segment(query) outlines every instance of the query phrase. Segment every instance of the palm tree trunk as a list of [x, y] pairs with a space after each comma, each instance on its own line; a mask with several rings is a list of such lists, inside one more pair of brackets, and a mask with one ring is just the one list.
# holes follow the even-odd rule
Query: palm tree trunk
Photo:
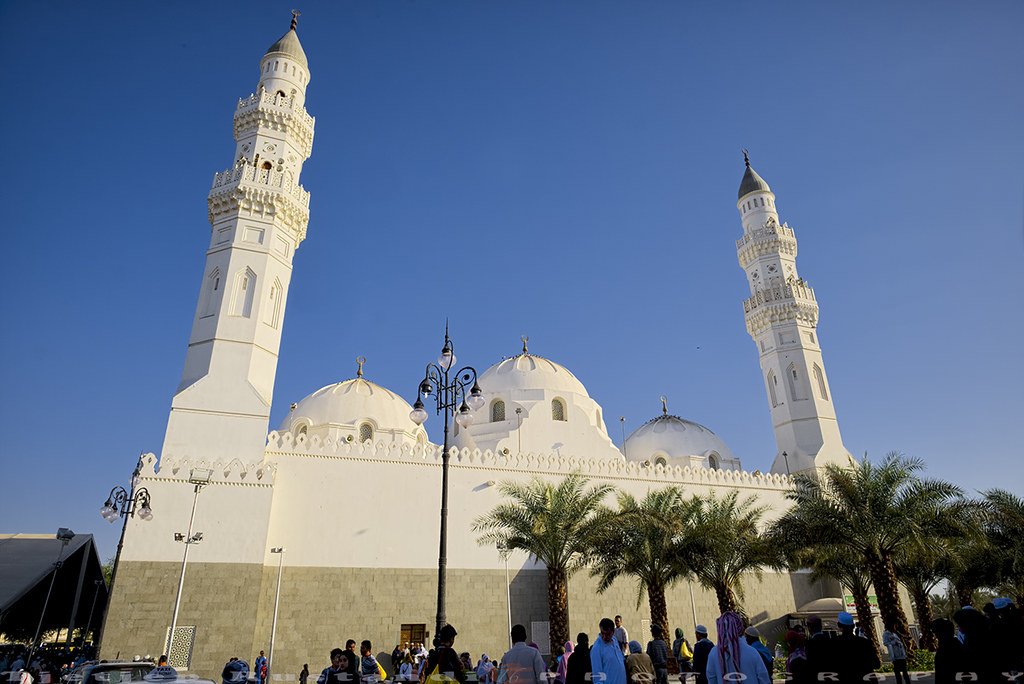
[[737, 607], [734, 595], [730, 587], [724, 584], [716, 584], [715, 589], [720, 612], [731, 611], [736, 611]]
[[875, 632], [872, 612], [870, 606], [867, 593], [863, 587], [851, 587], [851, 591], [853, 595], [858, 619], [866, 636], [872, 644], [877, 653], [879, 650], [879, 643]]
[[896, 634], [908, 647], [912, 643], [908, 623], [899, 600], [898, 587], [894, 567], [890, 558], [878, 555], [875, 551], [867, 551], [865, 555], [872, 581], [877, 597], [882, 620], [885, 627]]
[[550, 637], [552, 646], [564, 644], [568, 639], [568, 610], [567, 577], [564, 569], [548, 567], [547, 571], [548, 585], [548, 604], [550, 628]]
[[973, 601], [973, 597], [976, 587], [966, 581], [961, 581], [955, 585], [955, 594], [960, 608], [972, 605]]
[[927, 592], [921, 588], [917, 588], [912, 594], [912, 598], [914, 602], [921, 636], [919, 646], [924, 649], [935, 652], [936, 647], [935, 638], [930, 628], [930, 623], [933, 618], [930, 602]]
[[658, 624], [662, 629], [662, 633], [666, 637], [670, 634], [668, 630], [667, 605], [664, 586], [660, 584], [656, 584], [648, 583], [648, 591], [652, 625]]

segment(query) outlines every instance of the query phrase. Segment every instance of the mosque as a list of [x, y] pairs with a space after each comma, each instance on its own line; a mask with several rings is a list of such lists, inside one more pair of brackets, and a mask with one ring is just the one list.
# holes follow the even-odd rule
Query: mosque
[[[138, 480], [158, 503], [152, 520], [129, 519], [105, 628], [102, 658], [164, 653], [173, 627], [171, 663], [214, 679], [230, 655], [250, 660], [262, 649], [273, 653], [275, 672], [295, 673], [306, 663], [315, 671], [346, 638], [373, 640], [376, 651], [389, 651], [398, 641], [430, 641], [436, 607], [437, 535], [408, 535], [408, 508], [383, 505], [374, 487], [337, 489], [340, 481], [382, 482], [411, 493], [426, 516], [415, 524], [432, 529], [440, 506], [442, 448], [429, 440], [405, 398], [364, 378], [361, 363], [355, 378], [320, 388], [294, 403], [284, 422], [271, 431], [269, 418], [293, 259], [307, 232], [309, 195], [299, 183], [302, 164], [311, 155], [315, 121], [303, 106], [312, 71], [293, 27], [262, 55], [256, 93], [240, 99], [233, 118], [236, 152], [229, 168], [215, 175], [208, 200], [211, 237], [182, 379], [173, 398], [161, 455], [143, 455]], [[475, 654], [504, 652], [510, 623], [523, 623], [543, 652], [549, 653], [545, 571], [520, 552], [503, 558], [496, 549], [478, 546], [470, 524], [501, 501], [496, 482], [540, 477], [555, 480], [576, 471], [642, 498], [651, 489], [677, 485], [689, 493], [738, 491], [781, 514], [792, 473], [846, 460], [816, 329], [818, 308], [813, 289], [797, 274], [795, 232], [778, 218], [773, 192], [747, 161], [736, 203], [743, 229], [735, 247], [751, 293], [743, 303], [748, 332], [757, 346], [778, 454], [769, 473], [749, 472], [712, 429], [663, 411], [630, 434], [618, 449], [608, 435], [601, 407], [567, 367], [523, 349], [479, 374], [480, 395], [467, 426], [452, 425], [446, 617], [460, 631], [459, 645]], [[754, 623], [769, 630], [814, 601], [839, 602], [838, 585], [809, 582], [807, 574], [765, 572], [763, 580], [748, 579], [743, 603]], [[619, 612], [633, 637], [643, 638], [648, 620], [646, 600], [637, 607], [636, 585], [624, 579], [599, 596], [586, 571], [570, 579], [570, 632], [595, 631], [599, 618]], [[682, 581], [668, 595], [670, 624], [692, 635], [695, 622], [711, 623], [718, 610], [714, 594]]]

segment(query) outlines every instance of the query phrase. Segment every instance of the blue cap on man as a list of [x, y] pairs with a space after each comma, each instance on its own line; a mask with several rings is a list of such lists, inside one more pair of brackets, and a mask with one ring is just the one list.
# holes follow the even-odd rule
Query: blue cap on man
[[848, 626], [854, 626], [854, 621], [853, 616], [848, 612], [839, 612], [838, 616], [837, 621], [839, 625]]

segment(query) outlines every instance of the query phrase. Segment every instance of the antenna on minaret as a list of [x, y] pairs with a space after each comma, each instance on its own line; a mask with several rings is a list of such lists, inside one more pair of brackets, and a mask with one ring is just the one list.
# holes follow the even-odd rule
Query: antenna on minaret
[[297, 26], [297, 19], [301, 14], [300, 10], [294, 9], [290, 11], [292, 15], [291, 26], [290, 25], [291, 30], [296, 30]]
[[355, 359], [358, 365], [357, 374], [357, 378], [362, 378], [363, 374], [363, 364], [365, 364], [366, 360], [364, 356], [359, 356]]
[[748, 152], [746, 149], [742, 149], [743, 154], [746, 167], [750, 167]]
[[524, 354], [528, 354], [528, 349], [527, 344], [529, 340], [529, 337], [524, 335], [525, 336], [521, 336], [521, 341], [523, 342], [523, 346], [522, 353]]
[[663, 415], [668, 415], [667, 412], [667, 398], [664, 394], [660, 398], [662, 403], [663, 409]]

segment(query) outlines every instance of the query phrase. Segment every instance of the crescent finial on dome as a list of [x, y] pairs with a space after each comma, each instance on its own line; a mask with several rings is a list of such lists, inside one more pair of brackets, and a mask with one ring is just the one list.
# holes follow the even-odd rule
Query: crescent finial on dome
[[527, 344], [529, 340], [529, 337], [525, 335], [524, 334], [521, 338], [523, 345], [522, 353], [524, 354], [528, 354], [528, 349]]
[[357, 374], [357, 378], [363, 378], [363, 366], [366, 361], [365, 357], [359, 356], [355, 359], [358, 365]]
[[663, 415], [668, 415], [667, 412], [667, 398], [665, 395], [661, 395], [660, 399], [662, 403], [663, 411]]

